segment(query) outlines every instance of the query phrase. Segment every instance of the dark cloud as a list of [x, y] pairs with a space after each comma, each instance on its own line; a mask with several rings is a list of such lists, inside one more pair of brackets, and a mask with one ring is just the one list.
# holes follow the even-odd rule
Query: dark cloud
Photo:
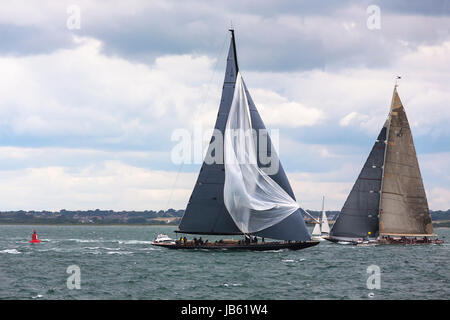
[[[437, 16], [450, 16], [450, 2], [446, 0], [414, 1], [393, 1], [385, 0], [383, 1], [376, 1], [372, 3], [377, 4], [389, 13], [400, 14], [428, 15]], [[371, 1], [366, 1], [367, 4]]]
[[[120, 55], [132, 60], [151, 64], [157, 56], [168, 54], [199, 53], [215, 57], [223, 45], [231, 20], [236, 29], [240, 62], [245, 69], [259, 71], [280, 71], [320, 69], [332, 67], [361, 66], [374, 67], [388, 65], [393, 58], [421, 44], [435, 44], [449, 38], [450, 19], [448, 1], [375, 1], [332, 1], [322, 2], [298, 1], [225, 1], [212, 2], [184, 1], [168, 7], [147, 5], [135, 12], [108, 15], [107, 7], [82, 8], [82, 30], [67, 30], [60, 20], [57, 25], [23, 27], [0, 25], [0, 32], [4, 36], [0, 45], [0, 52], [16, 54], [46, 53], [61, 47], [71, 47], [73, 34], [94, 37], [104, 42], [104, 52], [109, 55]], [[367, 30], [366, 23], [368, 16], [365, 8], [373, 3], [381, 8], [382, 30]], [[102, 10], [101, 19], [97, 10]]]

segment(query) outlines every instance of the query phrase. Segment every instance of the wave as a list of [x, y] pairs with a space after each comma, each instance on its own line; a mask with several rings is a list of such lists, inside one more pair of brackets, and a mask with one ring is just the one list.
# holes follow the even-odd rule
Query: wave
[[1, 251], [0, 252], [1, 253], [5, 253], [14, 254], [18, 254], [22, 253], [20, 252], [15, 249], [6, 249]]
[[160, 251], [163, 249], [159, 248], [149, 247], [147, 248], [139, 248], [136, 250], [143, 251]]
[[235, 283], [227, 284], [229, 283], [224, 283], [223, 286], [227, 287], [231, 286], [235, 287], [242, 286], [244, 285], [241, 283]]
[[290, 259], [283, 259], [282, 262], [291, 263], [301, 262], [307, 260], [303, 258], [302, 258], [298, 260]]
[[121, 248], [116, 248], [106, 247], [102, 247], [96, 246], [94, 247], [84, 247], [81, 249], [94, 250], [100, 250], [98, 249], [102, 250], [115, 251], [121, 250]]
[[107, 242], [107, 240], [93, 239], [58, 239], [56, 240], [63, 241], [74, 241], [78, 243], [90, 243], [103, 242]]
[[109, 251], [105, 253], [110, 254], [125, 255], [133, 254], [132, 253], [134, 252], [126, 251]]
[[140, 240], [118, 240], [118, 243], [121, 244], [150, 244], [153, 242], [148, 240], [147, 241], [141, 240]]
[[[70, 238], [68, 239], [54, 239], [53, 241], [57, 242], [62, 241], [74, 241], [78, 243], [109, 243], [128, 244], [150, 244], [153, 242], [149, 240], [127, 240], [111, 239], [107, 240], [103, 239], [82, 239]], [[51, 241], [53, 240], [48, 240]]]

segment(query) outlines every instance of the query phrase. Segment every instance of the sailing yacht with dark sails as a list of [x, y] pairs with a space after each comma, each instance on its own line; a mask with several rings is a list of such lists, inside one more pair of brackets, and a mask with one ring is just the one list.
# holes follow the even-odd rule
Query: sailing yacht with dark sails
[[327, 239], [334, 242], [351, 243], [367, 242], [382, 244], [405, 244], [442, 243], [443, 241], [437, 239], [433, 229], [428, 204], [411, 131], [404, 107], [398, 94], [396, 83], [394, 90], [389, 115], [338, 217], [331, 230], [330, 235]]
[[[261, 118], [239, 71], [237, 59], [234, 30], [231, 30], [231, 37], [221, 101], [215, 126], [215, 132], [220, 134], [213, 135], [196, 183], [181, 221], [176, 232], [180, 234], [213, 235], [244, 235], [246, 240], [222, 240], [213, 242], [195, 241], [188, 241], [182, 236], [175, 244], [159, 243], [153, 244], [172, 249], [185, 249], [202, 248], [206, 249], [269, 250], [288, 249], [297, 250], [317, 245], [320, 241], [312, 241], [302, 214], [302, 210], [297, 203], [289, 182]], [[223, 136], [223, 155], [218, 157], [217, 140]], [[270, 163], [263, 162], [259, 156], [264, 153], [270, 156]], [[221, 161], [210, 161], [213, 155]]]

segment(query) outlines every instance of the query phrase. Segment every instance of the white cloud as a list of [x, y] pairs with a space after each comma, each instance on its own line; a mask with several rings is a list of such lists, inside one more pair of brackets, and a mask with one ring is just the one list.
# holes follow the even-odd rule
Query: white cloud
[[348, 114], [339, 121], [339, 124], [344, 127], [351, 125], [351, 124], [360, 123], [369, 119], [369, 116], [355, 112], [352, 112]]
[[[62, 49], [46, 54], [19, 56], [0, 56], [0, 134], [5, 138], [27, 136], [32, 140], [48, 136], [63, 145], [68, 136], [80, 142], [81, 147], [0, 148], [0, 199], [3, 209], [90, 209], [94, 208], [129, 209], [163, 209], [172, 193], [173, 207], [184, 208], [198, 173], [181, 174], [173, 191], [176, 172], [161, 169], [161, 163], [170, 156], [157, 145], [154, 152], [147, 152], [145, 148], [135, 152], [94, 150], [92, 146], [83, 147], [83, 141], [128, 146], [137, 143], [157, 144], [169, 137], [172, 129], [180, 127], [189, 128], [195, 123], [211, 129], [216, 118], [223, 76], [222, 70], [215, 77], [214, 58], [189, 54], [160, 56], [151, 64], [136, 63], [102, 50], [102, 43], [92, 37], [74, 38], [73, 49]], [[287, 173], [299, 201], [305, 208], [320, 209], [322, 193], [327, 196], [327, 209], [340, 209], [367, 155], [360, 150], [369, 150], [388, 113], [395, 75], [403, 75], [399, 90], [415, 135], [439, 139], [446, 143], [449, 135], [450, 109], [450, 42], [433, 41], [416, 47], [408, 37], [402, 38], [402, 32], [411, 33], [420, 28], [411, 28], [411, 17], [403, 16], [401, 23], [392, 16], [384, 15], [382, 29], [376, 42], [361, 27], [366, 21], [354, 19], [361, 8], [351, 8], [344, 20], [334, 17], [279, 15], [267, 18], [253, 14], [238, 13], [239, 20], [246, 21], [246, 33], [265, 33], [279, 43], [300, 36], [317, 41], [339, 55], [363, 42], [367, 53], [379, 50], [378, 56], [388, 57], [390, 64], [372, 68], [358, 64], [328, 65], [319, 70], [280, 72], [246, 72], [244, 62], [241, 67], [252, 96], [268, 128], [313, 129], [320, 126], [332, 139], [336, 129], [358, 131], [374, 139], [365, 147], [359, 147], [304, 141], [298, 141], [281, 130], [281, 159], [291, 164]], [[0, 9], [0, 21], [5, 24], [65, 28], [66, 4], [49, 2], [36, 7], [24, 2], [16, 2]], [[419, 155], [431, 209], [446, 209], [450, 208], [448, 185], [450, 168], [448, 154]], [[134, 1], [130, 4], [107, 5], [109, 10], [101, 10], [90, 2], [82, 2], [82, 28], [109, 21], [116, 24], [118, 16], [131, 20], [143, 10], [153, 5], [158, 7], [159, 13], [174, 6], [163, 1], [150, 4]], [[420, 31], [425, 36], [431, 34], [435, 25], [446, 26], [447, 17], [432, 17], [430, 25]], [[198, 33], [208, 31], [208, 23], [195, 19], [185, 26]], [[273, 57], [272, 50], [256, 50], [252, 53], [243, 50], [239, 55], [245, 57]], [[391, 45], [398, 41], [402, 47], [401, 53], [377, 47], [381, 40]], [[181, 26], [172, 25], [169, 32], [176, 33]], [[427, 25], [428, 17], [421, 17], [420, 26]], [[286, 32], [287, 38], [274, 36], [275, 28], [279, 34]], [[204, 5], [201, 12], [215, 11]], [[258, 44], [267, 49], [267, 41]]]
[[171, 159], [167, 152], [149, 151], [132, 151], [104, 150], [84, 148], [46, 147], [22, 147], [0, 146], [0, 169], [5, 171], [13, 169], [38, 168], [53, 166], [62, 166], [66, 168], [74, 168], [74, 170], [83, 166], [100, 164], [106, 161], [119, 161], [144, 167], [161, 167], [161, 163], [166, 163]]
[[266, 124], [270, 125], [272, 127], [288, 127], [292, 128], [304, 126], [312, 126], [317, 124], [325, 117], [321, 110], [314, 108], [309, 108], [297, 102], [289, 100], [270, 90], [255, 89], [250, 91], [252, 96], [258, 102], [257, 107]]
[[450, 209], [450, 189], [440, 188], [441, 187], [437, 187], [431, 189], [427, 196], [428, 198], [429, 205], [432, 210], [436, 208], [435, 210], [448, 210], [449, 207]]
[[321, 210], [322, 202], [322, 196], [325, 196], [326, 202], [326, 210], [340, 210], [344, 204], [345, 200], [353, 185], [353, 181], [350, 182], [348, 178], [354, 174], [350, 168], [344, 166], [344, 167], [338, 170], [332, 170], [320, 173], [308, 172], [299, 172], [299, 171], [287, 173], [290, 182], [298, 202], [304, 209], [317, 210]]
[[[217, 77], [213, 66], [215, 61], [205, 56], [182, 55], [158, 57], [152, 66], [130, 62], [119, 57], [105, 55], [101, 53], [102, 43], [95, 39], [74, 37], [75, 48], [58, 50], [52, 53], [18, 57], [0, 57], [0, 67], [3, 75], [0, 79], [0, 123], [9, 134], [21, 136], [46, 137], [60, 137], [59, 142], [70, 136], [79, 139], [88, 138], [90, 142], [113, 144], [151, 144], [153, 139], [169, 138], [173, 129], [182, 127], [189, 128], [199, 124], [206, 128], [211, 128], [215, 120], [220, 97], [221, 77]], [[319, 109], [305, 106], [293, 100], [289, 100], [269, 89], [255, 88], [250, 90], [258, 97], [260, 111], [267, 124], [279, 127], [288, 127], [311, 126], [321, 121], [323, 114]]]
[[[373, 136], [381, 129], [388, 114], [394, 85], [394, 78], [398, 75], [402, 76], [398, 90], [403, 103], [406, 109], [415, 136], [432, 134], [436, 136], [448, 136], [450, 132], [446, 124], [450, 121], [450, 93], [448, 89], [450, 85], [450, 42], [444, 42], [438, 45], [423, 45], [400, 57], [392, 59], [392, 64], [388, 67], [375, 69], [346, 67], [346, 68], [287, 73], [283, 72], [251, 72], [247, 74], [248, 82], [259, 88], [265, 88], [269, 87], [276, 92], [282, 92], [285, 98], [321, 111], [326, 124], [356, 125], [365, 134]], [[265, 103], [255, 95], [255, 104]]]
[[90, 165], [73, 170], [60, 166], [33, 168], [18, 170], [0, 171], [0, 200], [3, 204], [1, 210], [45, 210], [78, 209], [85, 210], [94, 208], [120, 210], [152, 210], [167, 209], [167, 207], [184, 208], [187, 202], [196, 179], [196, 174], [188, 173], [180, 173], [157, 170], [152, 170], [130, 166], [118, 161], [107, 161], [98, 165]]
[[90, 38], [74, 38], [78, 46], [74, 49], [61, 49], [50, 54], [21, 57], [0, 57], [0, 67], [2, 74], [0, 81], [0, 123], [9, 128], [17, 135], [50, 136], [61, 135], [90, 136], [107, 139], [138, 141], [148, 137], [150, 133], [191, 123], [201, 114], [202, 100], [204, 104], [216, 104], [218, 93], [214, 99], [210, 95], [204, 98], [209, 85], [208, 81], [211, 71], [212, 60], [204, 56], [195, 57], [188, 55], [159, 57], [153, 66], [131, 63], [122, 58], [106, 56], [100, 53], [101, 42]]

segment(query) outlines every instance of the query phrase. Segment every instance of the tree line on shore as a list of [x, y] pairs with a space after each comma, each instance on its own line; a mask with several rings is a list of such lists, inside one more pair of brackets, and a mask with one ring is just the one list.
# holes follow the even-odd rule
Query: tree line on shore
[[[169, 209], [156, 211], [152, 210], [136, 211], [125, 211], [103, 210], [99, 209], [91, 210], [69, 210], [63, 209], [59, 211], [26, 211], [22, 210], [14, 211], [0, 211], [0, 223], [6, 224], [11, 223], [22, 224], [147, 224], [151, 225], [157, 224], [178, 225], [184, 213], [184, 210]], [[447, 221], [450, 221], [450, 209], [446, 211], [430, 211], [433, 222], [437, 223], [443, 227]], [[327, 211], [326, 213], [331, 223], [338, 216], [339, 211]], [[310, 210], [309, 213], [315, 217], [320, 217], [321, 211], [314, 211]], [[313, 222], [309, 216], [305, 216], [306, 222]]]

